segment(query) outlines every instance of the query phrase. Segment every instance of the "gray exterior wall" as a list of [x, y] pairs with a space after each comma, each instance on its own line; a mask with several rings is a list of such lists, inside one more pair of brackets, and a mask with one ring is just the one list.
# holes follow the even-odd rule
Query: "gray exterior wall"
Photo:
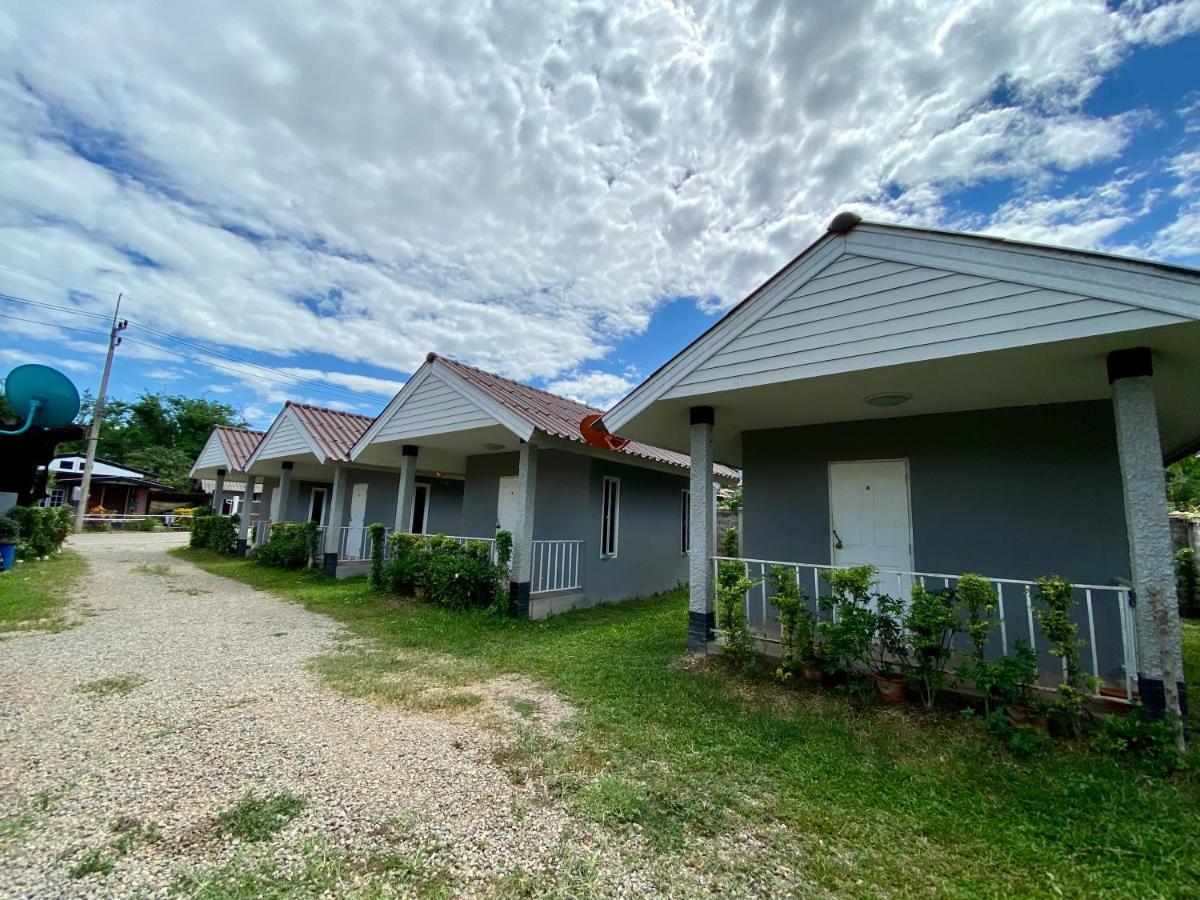
[[[674, 587], [686, 579], [686, 558], [680, 551], [680, 492], [687, 487], [687, 473], [675, 475], [568, 451], [542, 449], [539, 454], [534, 527], [534, 540], [584, 540], [582, 567], [583, 592], [588, 604], [611, 602], [643, 596]], [[463, 535], [489, 538], [495, 531], [500, 476], [517, 475], [518, 453], [499, 453], [468, 458], [463, 503]], [[602, 481], [605, 475], [621, 478], [618, 556], [602, 560], [599, 555], [600, 542]]]
[[[429, 485], [429, 498], [428, 533], [433, 534], [462, 535], [464, 488], [464, 482], [460, 480], [418, 476], [415, 481]], [[396, 497], [393, 495], [393, 518]], [[382, 520], [389, 525], [394, 523], [387, 520]]]
[[332, 482], [317, 482], [293, 480], [287, 501], [286, 507], [280, 507], [287, 510], [283, 520], [291, 522], [302, 522], [307, 520], [313, 487], [322, 487], [326, 489], [326, 503], [328, 503], [332, 488]]
[[[756, 431], [744, 433], [744, 557], [829, 564], [831, 558], [828, 464], [833, 461], [906, 458], [909, 463], [914, 558], [916, 571], [956, 574], [975, 572], [992, 577], [1031, 579], [1054, 573], [1077, 583], [1110, 584], [1130, 576], [1120, 475], [1111, 402], [1094, 401]], [[1119, 623], [1113, 608], [1095, 610], [1102, 673], [1111, 674], [1120, 657]], [[1023, 598], [1005, 596], [1010, 640], [1029, 638]], [[1042, 668], [1051, 669], [1057, 662], [1043, 655]]]
[[[687, 472], [676, 475], [593, 457], [590, 470], [586, 531], [588, 570], [584, 588], [592, 602], [611, 602], [650, 595], [686, 583], [688, 557], [681, 552], [681, 494], [688, 486]], [[603, 479], [606, 475], [620, 478], [619, 540], [616, 557], [603, 559], [599, 557]]]

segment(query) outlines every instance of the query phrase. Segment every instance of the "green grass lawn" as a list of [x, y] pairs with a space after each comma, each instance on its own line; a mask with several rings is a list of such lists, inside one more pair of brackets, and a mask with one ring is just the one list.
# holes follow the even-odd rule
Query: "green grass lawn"
[[[1200, 785], [1195, 774], [1156, 779], [1076, 746], [1060, 745], [1030, 761], [1019, 761], [961, 716], [859, 706], [836, 693], [735, 678], [716, 665], [684, 665], [686, 597], [681, 593], [534, 622], [518, 622], [481, 613], [457, 614], [371, 595], [362, 580], [332, 582], [321, 576], [269, 570], [247, 561], [184, 549], [172, 552], [207, 569], [273, 592], [340, 621], [357, 637], [370, 638], [315, 664], [334, 686], [356, 694], [410, 703], [395, 672], [413, 671], [422, 659], [453, 687], [500, 672], [530, 675], [578, 708], [577, 734], [557, 744], [531, 737], [500, 759], [511, 768], [544, 778], [556, 795], [580, 814], [617, 829], [639, 827], [651, 852], [686, 861], [688, 872], [736, 885], [757, 877], [806, 892], [850, 896], [899, 895], [983, 896], [1060, 893], [1069, 896], [1174, 896], [1192, 893], [1200, 883]], [[1196, 666], [1196, 631], [1189, 628], [1191, 665]]]
[[16, 564], [12, 571], [0, 573], [0, 633], [14, 631], [35, 629], [58, 630], [64, 626], [61, 613], [68, 600], [70, 589], [75, 581], [85, 570], [85, 563], [79, 555], [69, 550], [65, 550], [46, 561], [35, 560]]

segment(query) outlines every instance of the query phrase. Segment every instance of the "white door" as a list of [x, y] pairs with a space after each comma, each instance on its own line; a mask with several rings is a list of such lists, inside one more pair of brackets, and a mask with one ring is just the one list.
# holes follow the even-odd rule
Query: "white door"
[[836, 565], [874, 565], [880, 572], [879, 591], [907, 600], [911, 590], [911, 578], [886, 573], [913, 571], [907, 460], [902, 460], [830, 463], [831, 534], [832, 562]]
[[349, 524], [344, 551], [346, 558], [356, 559], [369, 557], [369, 550], [365, 546], [365, 533], [364, 522], [366, 507], [368, 487], [368, 483], [357, 483], [352, 486]]
[[511, 533], [515, 533], [517, 522], [518, 505], [517, 500], [517, 488], [518, 480], [517, 476], [508, 476], [499, 478], [499, 489], [497, 511], [497, 526], [499, 530], [505, 530]]

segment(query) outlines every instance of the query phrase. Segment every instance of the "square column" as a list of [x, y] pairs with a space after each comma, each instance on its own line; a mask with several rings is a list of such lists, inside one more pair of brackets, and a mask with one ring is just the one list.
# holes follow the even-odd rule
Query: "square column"
[[216, 475], [213, 497], [213, 504], [212, 508], [214, 515], [221, 515], [223, 506], [224, 496], [224, 486], [225, 478], [227, 473], [225, 469], [218, 469]]
[[408, 533], [412, 531], [412, 523], [415, 501], [416, 488], [415, 477], [417, 465], [418, 446], [405, 444], [402, 448], [401, 462], [394, 531], [402, 533]]
[[336, 576], [337, 563], [340, 549], [341, 531], [348, 491], [347, 487], [349, 472], [346, 466], [335, 466], [328, 519], [325, 532], [323, 566], [325, 572], [332, 577]]
[[274, 497], [275, 479], [265, 478], [261, 478], [263, 488], [260, 494], [259, 510], [257, 522], [269, 522], [272, 518], [272, 512], [274, 501]]
[[251, 511], [254, 498], [254, 490], [257, 483], [257, 477], [247, 475], [243, 493], [238, 528], [238, 535], [236, 543], [236, 554], [242, 556], [246, 555], [247, 543], [251, 521]]
[[1134, 594], [1138, 668], [1138, 689], [1146, 710], [1153, 715], [1186, 713], [1186, 697], [1182, 674], [1181, 634], [1161, 443], [1152, 380], [1152, 358], [1148, 347], [1110, 352], [1107, 362], [1112, 394]]
[[270, 511], [270, 520], [274, 522], [287, 521], [287, 512], [290, 496], [292, 477], [294, 465], [293, 461], [283, 461], [281, 465], [281, 474], [278, 492], [273, 496]]
[[517, 516], [513, 539], [509, 592], [509, 603], [510, 613], [518, 618], [528, 618], [532, 571], [532, 551], [538, 452], [538, 448], [527, 442], [521, 444], [517, 488]]
[[704, 652], [714, 636], [715, 620], [715, 587], [710, 557], [714, 551], [716, 509], [713, 470], [713, 436], [715, 417], [713, 407], [699, 406], [690, 408], [691, 440], [690, 449], [689, 580], [688, 652]]

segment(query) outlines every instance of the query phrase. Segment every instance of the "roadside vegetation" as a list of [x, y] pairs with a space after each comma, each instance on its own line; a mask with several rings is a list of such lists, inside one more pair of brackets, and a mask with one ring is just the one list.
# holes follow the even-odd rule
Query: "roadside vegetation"
[[[510, 672], [531, 677], [578, 709], [568, 735], [517, 727], [515, 740], [496, 758], [517, 779], [538, 779], [573, 811], [616, 832], [637, 836], [646, 853], [679, 861], [693, 878], [765, 894], [790, 889], [801, 893], [983, 896], [1056, 893], [1072, 896], [1179, 896], [1200, 883], [1200, 781], [1193, 763], [1167, 778], [1067, 741], [1051, 741], [1039, 751], [1020, 758], [956, 711], [880, 705], [868, 698], [737, 674], [718, 660], [685, 661], [686, 592], [678, 591], [642, 601], [565, 615], [543, 622], [519, 622], [486, 610], [451, 611], [370, 591], [362, 578], [335, 582], [315, 573], [282, 571], [205, 551], [179, 550], [180, 558], [294, 601], [343, 623], [352, 639], [313, 667], [342, 692], [418, 707], [423, 695], [396, 689], [408, 671], [443, 680], [449, 689]], [[1196, 676], [1200, 632], [1187, 623], [1189, 677]]]
[[86, 568], [82, 557], [70, 550], [65, 550], [45, 560], [34, 559], [18, 563], [12, 571], [0, 573], [0, 633], [39, 629], [57, 632], [66, 626], [62, 613], [68, 601], [71, 589]]

